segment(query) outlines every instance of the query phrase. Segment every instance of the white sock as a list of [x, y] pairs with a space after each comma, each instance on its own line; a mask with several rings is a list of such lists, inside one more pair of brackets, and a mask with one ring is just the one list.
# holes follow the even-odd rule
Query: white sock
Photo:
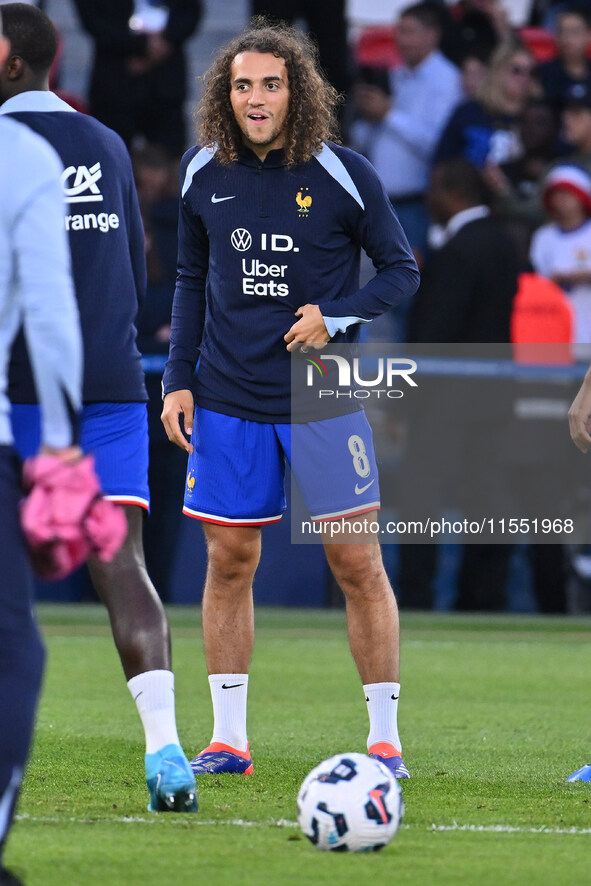
[[209, 679], [214, 715], [214, 727], [212, 741], [223, 743], [242, 751], [246, 751], [248, 746], [246, 723], [247, 707], [248, 674], [211, 674]]
[[400, 684], [392, 682], [384, 682], [364, 685], [363, 687], [367, 704], [370, 723], [370, 730], [367, 743], [368, 749], [373, 745], [379, 742], [387, 742], [395, 746], [397, 750], [401, 751], [401, 745], [398, 732], [397, 719], [398, 699], [400, 692]]
[[146, 753], [154, 753], [169, 744], [179, 744], [175, 714], [174, 673], [167, 670], [151, 670], [138, 675], [130, 679], [127, 684], [136, 704], [145, 731]]

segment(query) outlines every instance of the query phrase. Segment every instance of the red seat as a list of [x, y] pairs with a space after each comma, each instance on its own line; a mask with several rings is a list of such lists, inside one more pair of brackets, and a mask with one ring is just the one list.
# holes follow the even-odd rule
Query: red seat
[[513, 303], [511, 322], [511, 338], [515, 362], [523, 363], [562, 364], [574, 362], [571, 345], [574, 327], [573, 309], [567, 296], [560, 286], [547, 278], [534, 273], [522, 273], [519, 277], [519, 287]]
[[550, 60], [556, 57], [557, 53], [556, 45], [554, 35], [549, 31], [543, 28], [537, 27], [524, 27], [517, 31], [522, 40], [538, 63], [542, 63]]
[[354, 49], [356, 62], [361, 66], [374, 67], [396, 67], [402, 62], [396, 45], [394, 29], [390, 25], [369, 27], [362, 31]]

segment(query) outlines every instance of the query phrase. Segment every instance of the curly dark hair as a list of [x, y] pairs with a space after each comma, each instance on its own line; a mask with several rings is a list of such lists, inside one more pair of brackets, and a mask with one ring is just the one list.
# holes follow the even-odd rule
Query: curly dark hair
[[242, 134], [234, 115], [230, 100], [231, 66], [235, 57], [242, 52], [270, 53], [285, 61], [290, 92], [286, 129], [285, 153], [287, 165], [292, 166], [304, 163], [319, 151], [321, 143], [328, 139], [338, 141], [338, 126], [336, 118], [336, 109], [343, 99], [321, 73], [316, 46], [306, 34], [284, 23], [275, 23], [262, 16], [252, 18], [249, 28], [225, 46], [204, 77], [205, 89], [195, 115], [200, 144], [217, 144], [216, 159], [225, 164], [236, 162], [242, 143]]

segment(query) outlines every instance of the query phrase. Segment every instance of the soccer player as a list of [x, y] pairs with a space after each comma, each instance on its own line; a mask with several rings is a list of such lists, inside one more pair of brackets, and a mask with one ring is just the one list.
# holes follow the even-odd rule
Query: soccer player
[[[591, 449], [591, 366], [586, 372], [581, 386], [570, 407], [568, 413], [569, 428], [571, 437], [574, 443], [581, 452], [586, 453]], [[586, 764], [567, 777], [567, 782], [580, 781], [591, 782], [591, 765]]]
[[[195, 772], [253, 772], [246, 727], [248, 670], [254, 639], [252, 583], [261, 550], [261, 526], [279, 519], [284, 508], [283, 465], [291, 457], [290, 352], [298, 347], [357, 340], [360, 326], [416, 290], [419, 275], [407, 241], [374, 170], [362, 156], [328, 141], [334, 131], [334, 109], [339, 97], [318, 71], [314, 50], [302, 32], [256, 19], [250, 29], [223, 48], [210, 71], [200, 110], [203, 147], [193, 147], [184, 156], [181, 174], [178, 277], [174, 300], [170, 352], [164, 375], [163, 421], [170, 439], [190, 454], [184, 513], [202, 520], [209, 554], [203, 601], [204, 643], [214, 710], [213, 742], [191, 762]], [[328, 562], [346, 597], [350, 646], [362, 681], [370, 718], [369, 754], [380, 756], [397, 777], [406, 777], [397, 725], [399, 685], [398, 615], [395, 599], [383, 566], [377, 537], [362, 543], [324, 544]], [[309, 465], [330, 484], [330, 508], [346, 521], [362, 512], [372, 519], [379, 502], [371, 434], [363, 411], [309, 424], [308, 442], [318, 440], [316, 463]], [[297, 478], [313, 517], [324, 520], [326, 513], [305, 470]], [[371, 256], [378, 273], [364, 288], [359, 289], [359, 246]], [[354, 468], [362, 450], [365, 461], [362, 483]], [[199, 356], [194, 409], [193, 374]]]
[[586, 454], [591, 448], [591, 368], [589, 368], [586, 373], [581, 386], [573, 402], [570, 407], [568, 414], [569, 426], [571, 438], [579, 450]]
[[[57, 50], [56, 32], [47, 14], [25, 3], [3, 5], [4, 29], [12, 44], [10, 54], [0, 70], [0, 115], [17, 119], [46, 138], [61, 157], [66, 216], [76, 293], [81, 320], [85, 353], [81, 439], [83, 450], [94, 453], [97, 472], [106, 496], [124, 507], [129, 527], [125, 544], [110, 564], [91, 557], [88, 565], [93, 584], [107, 608], [123, 669], [145, 730], [146, 746], [145, 764], [151, 811], [197, 811], [195, 780], [177, 737], [169, 629], [164, 609], [146, 571], [142, 541], [142, 517], [149, 506], [146, 395], [134, 322], [146, 286], [143, 233], [129, 156], [121, 138], [94, 119], [73, 110], [48, 89], [48, 75]], [[38, 415], [24, 348], [16, 348], [11, 369], [10, 390], [16, 446], [24, 457], [38, 447]]]
[[[33, 579], [19, 522], [18, 503], [22, 495], [17, 458], [11, 441], [10, 406], [6, 393], [6, 377], [11, 342], [23, 317], [33, 358], [33, 370], [43, 414], [42, 451], [68, 461], [77, 459], [81, 452], [76, 443], [76, 420], [81, 398], [82, 358], [81, 338], [71, 278], [67, 241], [61, 225], [63, 207], [58, 156], [43, 139], [17, 122], [0, 118], [0, 346], [0, 573], [0, 708], [2, 712], [0, 734], [0, 885], [17, 886], [21, 882], [2, 866], [2, 856], [18, 795], [31, 740], [45, 654], [33, 615]], [[2, 33], [0, 20], [0, 65], [5, 62], [10, 46]]]

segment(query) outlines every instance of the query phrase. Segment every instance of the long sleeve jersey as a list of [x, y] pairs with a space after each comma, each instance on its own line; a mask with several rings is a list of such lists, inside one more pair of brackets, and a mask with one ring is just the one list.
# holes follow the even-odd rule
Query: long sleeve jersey
[[[83, 402], [131, 402], [147, 400], [140, 354], [136, 346], [135, 319], [145, 294], [146, 274], [143, 229], [129, 155], [120, 137], [95, 119], [77, 112], [50, 91], [28, 91], [7, 100], [0, 109], [0, 115], [10, 115], [47, 139], [61, 159], [65, 214], [61, 223], [68, 232], [76, 297], [80, 314], [84, 346], [84, 369]], [[14, 347], [9, 379], [12, 402], [35, 402], [36, 398], [24, 345], [20, 336]]]
[[[368, 322], [416, 290], [420, 277], [406, 237], [371, 164], [352, 150], [329, 143], [307, 163], [293, 168], [286, 167], [283, 150], [270, 151], [263, 163], [246, 148], [235, 164], [221, 165], [212, 149], [193, 147], [184, 156], [181, 169], [178, 276], [173, 305], [171, 343], [163, 384], [164, 393], [194, 387], [197, 403], [211, 410], [251, 420], [266, 422], [290, 422], [290, 355], [283, 337], [297, 319], [295, 310], [308, 303], [318, 305], [333, 343], [357, 341], [361, 323]], [[376, 277], [359, 289], [360, 248], [364, 248], [376, 267]], [[199, 368], [193, 385], [193, 373], [199, 360]]]
[[24, 321], [28, 344], [32, 351], [36, 386], [42, 409], [42, 440], [49, 445], [62, 448], [75, 441], [76, 414], [79, 408], [82, 371], [82, 350], [78, 316], [70, 273], [70, 262], [66, 238], [61, 222], [63, 209], [59, 178], [61, 169], [58, 157], [44, 140], [13, 120], [0, 118], [0, 444], [5, 445], [12, 441], [9, 413], [10, 406], [6, 393], [6, 374], [10, 345], [20, 323]]

